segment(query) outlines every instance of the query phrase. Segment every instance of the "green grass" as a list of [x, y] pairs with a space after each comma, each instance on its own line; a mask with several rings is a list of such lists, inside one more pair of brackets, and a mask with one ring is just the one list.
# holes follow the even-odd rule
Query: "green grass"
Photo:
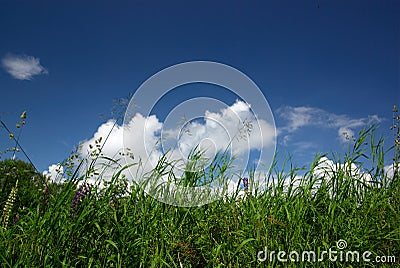
[[[257, 253], [265, 248], [269, 251], [318, 251], [336, 249], [336, 241], [343, 238], [347, 243], [347, 250], [363, 252], [372, 251], [371, 259], [377, 256], [396, 256], [396, 262], [391, 266], [400, 266], [400, 183], [399, 172], [389, 179], [385, 174], [384, 165], [386, 156], [398, 152], [398, 147], [394, 146], [387, 153], [383, 149], [383, 140], [375, 141], [372, 128], [363, 132], [339, 163], [367, 163], [363, 171], [371, 175], [372, 182], [367, 183], [355, 176], [343, 165], [324, 175], [316, 176], [315, 172], [321, 157], [317, 157], [312, 165], [306, 170], [291, 167], [289, 171], [285, 167], [293, 164], [285, 161], [281, 166], [276, 161], [267, 177], [269, 187], [267, 191], [255, 193], [251, 188], [242, 199], [226, 198], [200, 207], [184, 208], [164, 204], [145, 194], [139, 186], [133, 185], [129, 194], [124, 191], [125, 180], [121, 174], [124, 167], [119, 167], [114, 174], [112, 181], [101, 191], [92, 191], [84, 197], [71, 217], [71, 203], [78, 188], [77, 182], [85, 178], [74, 173], [68, 182], [61, 185], [48, 185], [50, 193], [43, 197], [46, 201], [24, 210], [16, 224], [8, 222], [8, 228], [0, 230], [0, 262], [3, 267], [259, 267], [312, 267], [374, 267], [377, 263], [329, 261], [317, 262], [281, 263], [276, 258], [263, 262], [257, 261]], [[331, 159], [338, 155], [328, 154]], [[301, 171], [304, 176], [296, 176]], [[228, 160], [221, 165], [227, 165]]]

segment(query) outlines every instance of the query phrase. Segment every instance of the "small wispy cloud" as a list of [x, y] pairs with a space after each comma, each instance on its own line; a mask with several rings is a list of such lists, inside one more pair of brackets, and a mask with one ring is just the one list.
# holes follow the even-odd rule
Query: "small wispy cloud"
[[340, 139], [344, 142], [348, 141], [354, 134], [354, 129], [365, 126], [372, 123], [379, 123], [382, 119], [375, 115], [373, 115], [361, 118], [352, 118], [347, 115], [340, 115], [328, 112], [322, 109], [314, 107], [307, 107], [301, 106], [299, 107], [285, 106], [278, 109], [277, 113], [286, 123], [284, 126], [279, 128], [281, 132], [286, 134], [284, 138], [284, 143], [290, 140], [290, 134], [302, 128], [311, 126], [329, 128], [337, 130]]
[[40, 59], [32, 56], [8, 54], [1, 60], [2, 67], [14, 78], [20, 80], [32, 80], [33, 76], [43, 74], [47, 74], [48, 72], [40, 63]]

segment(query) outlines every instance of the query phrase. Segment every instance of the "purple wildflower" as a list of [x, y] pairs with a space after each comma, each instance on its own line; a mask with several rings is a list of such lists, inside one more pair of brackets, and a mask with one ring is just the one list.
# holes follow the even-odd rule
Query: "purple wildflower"
[[14, 225], [18, 222], [20, 218], [19, 215], [16, 215], [16, 216], [13, 221], [13, 225]]
[[245, 190], [248, 190], [249, 184], [249, 179], [247, 178], [243, 178], [242, 181], [243, 181], [243, 185]]
[[89, 184], [85, 183], [86, 184], [81, 185], [77, 192], [76, 192], [71, 204], [70, 211], [70, 216], [73, 217], [75, 213], [79, 210], [80, 206], [87, 195], [89, 194], [90, 190]]
[[49, 203], [49, 196], [50, 192], [48, 187], [46, 186], [45, 190], [40, 200], [40, 204], [42, 208], [43, 205], [43, 207], [40, 212], [40, 214], [42, 217], [44, 213], [45, 213]]
[[47, 196], [49, 195], [49, 188], [46, 186], [45, 190], [40, 201], [40, 204], [42, 204], [46, 203]]

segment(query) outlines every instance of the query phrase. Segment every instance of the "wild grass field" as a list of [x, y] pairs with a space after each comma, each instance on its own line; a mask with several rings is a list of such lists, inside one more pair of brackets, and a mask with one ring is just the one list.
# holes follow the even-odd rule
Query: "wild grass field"
[[[316, 156], [311, 166], [299, 168], [286, 157], [278, 155], [265, 179], [268, 186], [265, 191], [258, 191], [252, 183], [254, 174], [240, 181], [236, 192], [242, 195], [234, 194], [200, 207], [175, 207], [160, 202], [148, 195], [135, 183], [127, 190], [127, 178], [123, 176], [124, 166], [114, 167], [112, 181], [100, 189], [85, 182], [86, 177], [95, 172], [91, 169], [93, 162], [98, 160], [99, 155], [88, 162], [88, 167], [82, 172], [83, 164], [79, 164], [73, 155], [66, 163], [63, 176], [69, 178], [63, 183], [50, 182], [29, 163], [4, 157], [0, 164], [1, 196], [0, 261], [2, 267], [351, 267], [400, 266], [400, 219], [399, 130], [399, 115], [394, 113], [394, 140], [384, 140], [377, 137], [375, 127], [364, 129], [345, 152], [332, 152]], [[334, 165], [323, 165], [329, 159], [336, 159]], [[161, 172], [163, 165], [159, 165], [153, 172]], [[383, 143], [391, 143], [390, 149], [386, 150]], [[391, 169], [387, 169], [387, 163], [391, 163]], [[315, 261], [311, 252], [316, 252]], [[357, 262], [356, 250], [360, 254]], [[101, 179], [101, 171], [97, 176]]]

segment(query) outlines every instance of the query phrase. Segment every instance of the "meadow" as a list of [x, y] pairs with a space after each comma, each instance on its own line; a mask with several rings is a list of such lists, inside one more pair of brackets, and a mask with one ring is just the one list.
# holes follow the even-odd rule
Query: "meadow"
[[[135, 183], [127, 190], [127, 178], [122, 175], [126, 166], [120, 165], [114, 166], [112, 180], [99, 190], [84, 181], [95, 170], [90, 169], [101, 155], [87, 161], [88, 165], [83, 165], [84, 161], [76, 161], [77, 155], [72, 155], [64, 164], [64, 177], [69, 178], [63, 183], [50, 182], [29, 163], [19, 160], [3, 159], [0, 166], [1, 192], [0, 262], [2, 267], [376, 267], [378, 260], [385, 261], [381, 266], [400, 267], [400, 178], [398, 166], [400, 148], [399, 141], [399, 115], [394, 112], [394, 139], [386, 141], [376, 137], [376, 128], [372, 126], [361, 131], [346, 152], [331, 152], [316, 156], [311, 166], [299, 167], [290, 161], [290, 157], [277, 155], [273, 165], [265, 178], [268, 188], [264, 191], [257, 191], [256, 185], [252, 184], [254, 173], [248, 178], [240, 180], [236, 193], [200, 207], [175, 207], [160, 202], [148, 195]], [[326, 158], [335, 159], [335, 168], [321, 172], [316, 172]], [[302, 252], [316, 252], [316, 260], [309, 255], [302, 261]], [[220, 171], [229, 168], [228, 160], [219, 165]], [[336, 260], [330, 259], [329, 251], [337, 251]], [[164, 163], [154, 170], [155, 174], [162, 173]], [[386, 163], [393, 163], [391, 172], [384, 168]], [[360, 167], [356, 173], [351, 169], [352, 163]], [[355, 251], [360, 253], [358, 262], [355, 256]], [[384, 146], [385, 142], [391, 143], [390, 148]], [[363, 260], [366, 255], [370, 261]], [[187, 179], [194, 178], [187, 174]], [[101, 179], [101, 172], [97, 176]]]

